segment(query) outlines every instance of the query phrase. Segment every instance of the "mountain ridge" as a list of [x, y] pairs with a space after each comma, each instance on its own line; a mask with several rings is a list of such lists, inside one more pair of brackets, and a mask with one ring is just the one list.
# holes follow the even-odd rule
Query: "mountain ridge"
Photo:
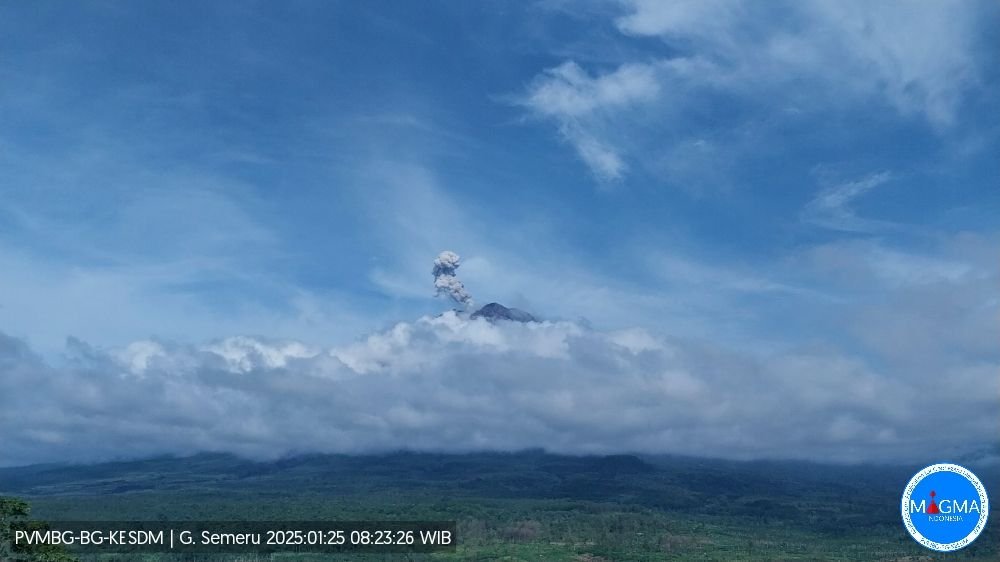
[[538, 322], [537, 318], [525, 311], [515, 308], [509, 308], [496, 302], [492, 302], [485, 305], [471, 315], [471, 319], [482, 318], [491, 321], [504, 320], [525, 323], [534, 322]]

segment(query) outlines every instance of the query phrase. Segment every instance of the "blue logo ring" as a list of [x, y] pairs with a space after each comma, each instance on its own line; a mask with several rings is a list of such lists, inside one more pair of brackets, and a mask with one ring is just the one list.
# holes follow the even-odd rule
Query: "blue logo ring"
[[[966, 468], [953, 464], [942, 463], [926, 467], [911, 478], [904, 490], [901, 503], [901, 512], [904, 525], [911, 536], [918, 542], [929, 549], [941, 552], [955, 551], [971, 544], [981, 533], [985, 527], [989, 512], [988, 496], [984, 487], [977, 477]], [[936, 491], [930, 488], [942, 489], [941, 508], [935, 500]], [[912, 497], [916, 494], [920, 498], [929, 497], [931, 502], [929, 508], [924, 498], [918, 505]], [[972, 512], [976, 512], [976, 519], [971, 518]]]

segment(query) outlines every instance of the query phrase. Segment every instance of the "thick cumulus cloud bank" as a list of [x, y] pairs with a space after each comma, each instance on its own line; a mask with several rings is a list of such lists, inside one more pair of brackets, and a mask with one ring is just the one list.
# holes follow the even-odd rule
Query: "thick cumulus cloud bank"
[[[996, 386], [995, 365], [966, 366], [955, 373], [890, 375], [858, 359], [817, 350], [763, 354], [719, 350], [717, 346], [660, 338], [640, 329], [601, 333], [572, 322], [516, 323], [470, 320], [451, 312], [398, 325], [342, 348], [319, 349], [296, 343], [233, 338], [196, 346], [144, 340], [116, 350], [97, 350], [75, 339], [68, 342], [66, 359], [57, 365], [34, 354], [22, 340], [0, 337], [0, 464], [114, 458], [214, 450], [265, 458], [300, 452], [371, 452], [404, 448], [435, 451], [506, 450], [535, 447], [567, 453], [662, 452], [742, 458], [793, 457], [832, 460], [908, 460], [974, 449], [994, 440], [999, 401], [994, 394], [975, 390]], [[939, 377], [950, 377], [962, 384], [942, 385]]]

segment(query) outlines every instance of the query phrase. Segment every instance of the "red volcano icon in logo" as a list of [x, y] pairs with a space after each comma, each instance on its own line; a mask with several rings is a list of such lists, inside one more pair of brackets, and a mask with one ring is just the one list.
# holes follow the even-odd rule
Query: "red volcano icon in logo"
[[931, 501], [929, 506], [926, 512], [928, 514], [939, 514], [940, 512], [938, 507], [934, 499], [936, 492], [932, 490], [930, 493]]

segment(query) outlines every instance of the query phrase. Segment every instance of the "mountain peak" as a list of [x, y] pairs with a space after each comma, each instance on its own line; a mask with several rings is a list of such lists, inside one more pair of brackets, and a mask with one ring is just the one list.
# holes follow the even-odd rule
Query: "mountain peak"
[[519, 309], [506, 307], [498, 303], [493, 302], [485, 305], [471, 315], [471, 318], [474, 319], [482, 317], [490, 321], [505, 320], [520, 322], [524, 323], [529, 322], [535, 322], [539, 321], [529, 313]]

